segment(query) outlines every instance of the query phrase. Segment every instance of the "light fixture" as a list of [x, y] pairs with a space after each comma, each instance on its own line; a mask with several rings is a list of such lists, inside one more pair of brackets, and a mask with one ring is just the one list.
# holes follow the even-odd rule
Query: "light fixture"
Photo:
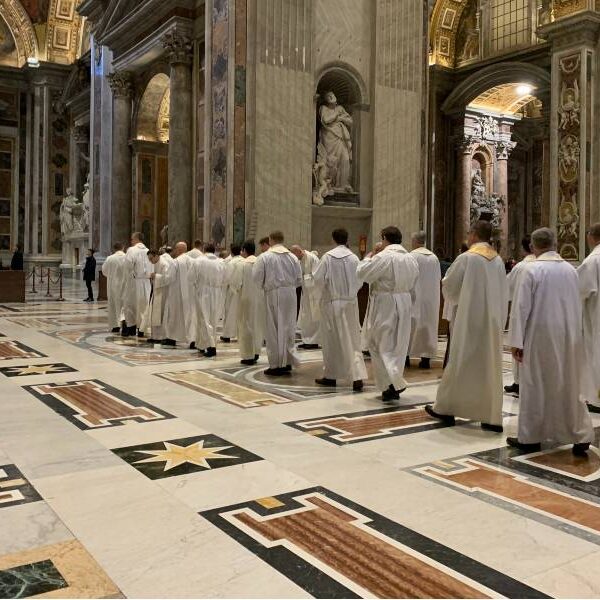
[[27, 59], [27, 63], [28, 67], [33, 68], [38, 68], [41, 66], [37, 57], [28, 57]]
[[530, 95], [533, 90], [532, 86], [528, 84], [520, 84], [516, 89], [517, 94], [520, 96], [525, 96]]

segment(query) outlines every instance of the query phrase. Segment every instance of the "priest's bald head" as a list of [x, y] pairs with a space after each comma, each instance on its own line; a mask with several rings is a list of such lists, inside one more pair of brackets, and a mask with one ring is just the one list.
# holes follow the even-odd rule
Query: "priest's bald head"
[[187, 243], [182, 241], [177, 243], [173, 249], [172, 255], [174, 259], [175, 258], [187, 252]]
[[587, 239], [589, 247], [593, 249], [600, 245], [600, 223], [594, 223], [589, 229], [587, 233]]
[[469, 232], [468, 240], [469, 246], [478, 243], [490, 243], [492, 238], [493, 229], [491, 223], [483, 220], [479, 220], [474, 223], [471, 228]]
[[298, 259], [302, 259], [305, 253], [305, 252], [301, 246], [297, 245], [291, 245], [290, 250]]
[[412, 249], [420, 248], [425, 246], [427, 236], [425, 231], [419, 231], [414, 233], [413, 234], [411, 240], [412, 245]]
[[541, 228], [534, 231], [531, 236], [532, 248], [534, 255], [537, 257], [547, 252], [556, 250], [557, 246], [557, 241], [555, 232], [548, 228]]

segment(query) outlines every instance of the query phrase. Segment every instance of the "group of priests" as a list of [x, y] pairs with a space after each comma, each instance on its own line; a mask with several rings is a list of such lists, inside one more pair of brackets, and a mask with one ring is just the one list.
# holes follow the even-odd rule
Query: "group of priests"
[[[430, 359], [437, 357], [441, 270], [437, 256], [425, 247], [426, 237], [423, 231], [412, 235], [410, 252], [402, 244], [402, 232], [392, 225], [382, 230], [380, 243], [361, 260], [348, 248], [348, 231], [339, 228], [332, 232], [332, 249], [321, 257], [298, 246], [285, 247], [283, 234], [277, 230], [261, 240], [259, 256], [252, 240], [231, 247], [229, 256], [219, 256], [213, 243], [196, 242], [190, 251], [184, 241], [158, 252], [147, 249], [140, 233], [133, 233], [126, 254], [118, 243], [102, 268], [108, 280], [110, 324], [114, 332], [169, 346], [183, 344], [207, 357], [216, 357], [218, 339], [225, 343], [238, 338], [242, 365], [255, 365], [265, 344], [269, 364], [265, 376], [287, 377], [299, 363], [298, 349], [323, 348], [323, 374], [315, 383], [332, 388], [345, 379], [356, 393], [362, 391], [367, 375], [364, 356], [370, 356], [375, 382], [384, 403], [398, 399], [407, 386], [403, 373], [413, 357], [420, 358], [419, 368], [430, 368]], [[592, 252], [577, 271], [556, 252], [556, 234], [545, 227], [532, 233], [528, 255], [507, 278], [504, 262], [491, 245], [493, 231], [489, 222], [479, 220], [470, 230], [467, 250], [456, 259], [442, 281], [444, 316], [450, 324], [448, 359], [433, 406], [425, 407], [430, 416], [453, 426], [456, 417], [479, 422], [485, 431], [502, 432], [503, 369], [502, 352], [510, 299], [512, 303], [508, 338], [515, 362], [515, 383], [506, 390], [520, 392], [519, 436], [506, 440], [512, 446], [533, 452], [544, 442], [572, 443], [575, 455], [585, 456], [594, 435], [588, 407], [600, 405], [600, 224], [591, 227], [587, 237]], [[366, 282], [369, 286], [369, 301], [362, 328], [360, 324], [357, 294]], [[296, 329], [300, 330], [303, 342], [296, 347]], [[302, 289], [299, 311], [296, 289]]]

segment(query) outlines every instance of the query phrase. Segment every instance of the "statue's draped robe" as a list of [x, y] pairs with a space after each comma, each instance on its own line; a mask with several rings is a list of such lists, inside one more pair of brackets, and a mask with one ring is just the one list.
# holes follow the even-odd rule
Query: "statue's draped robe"
[[297, 304], [296, 288], [302, 285], [302, 273], [299, 261], [289, 250], [282, 245], [275, 245], [258, 257], [253, 269], [253, 278], [257, 286], [264, 291], [266, 306], [265, 333], [268, 359], [270, 368], [281, 368], [291, 365], [297, 365], [299, 361], [295, 348], [295, 339]]
[[[514, 304], [521, 278], [525, 268], [530, 262], [535, 261], [535, 255], [527, 255], [521, 262], [517, 263], [507, 277], [509, 289], [509, 300]], [[512, 364], [513, 379], [514, 383], [519, 384], [520, 379], [519, 374], [519, 364], [513, 357]]]
[[399, 391], [407, 387], [403, 374], [410, 338], [415, 290], [419, 273], [417, 261], [400, 244], [390, 244], [372, 258], [365, 258], [357, 267], [358, 278], [371, 286], [371, 294], [369, 312], [365, 322], [365, 339], [371, 355], [376, 384], [382, 392], [391, 385]]
[[574, 268], [565, 261], [555, 252], [546, 252], [527, 265], [522, 275], [516, 298], [512, 307], [509, 345], [523, 350], [523, 360], [520, 370], [520, 401], [518, 431], [518, 438], [521, 443], [539, 443], [550, 441], [561, 443], [582, 443], [594, 441], [591, 419], [586, 406], [580, 395], [583, 342], [581, 333], [582, 313], [577, 274]]
[[578, 270], [580, 292], [583, 303], [583, 328], [584, 356], [582, 386], [582, 393], [586, 401], [600, 408], [600, 245], [598, 245], [585, 260]]
[[240, 256], [233, 256], [229, 261], [225, 261], [225, 294], [222, 336], [228, 338], [234, 338], [238, 336], [237, 327], [238, 320], [239, 298], [238, 292], [230, 284], [236, 270], [240, 268], [244, 259]]
[[351, 122], [351, 118], [342, 106], [331, 108], [324, 105], [319, 110], [320, 123], [319, 138], [319, 154], [325, 154], [329, 177], [331, 177], [331, 184], [333, 188], [344, 189], [350, 185], [352, 150], [351, 138], [348, 126], [343, 121]]
[[361, 350], [361, 340], [357, 294], [362, 285], [357, 276], [358, 258], [345, 245], [340, 245], [323, 256], [314, 273], [314, 280], [321, 292], [321, 304], [320, 337], [323, 350], [323, 377], [330, 379], [359, 381], [367, 379], [367, 374]]
[[217, 330], [223, 311], [225, 265], [222, 260], [212, 253], [208, 253], [195, 261], [191, 275], [195, 287], [196, 309], [196, 345], [198, 349], [216, 348]]
[[195, 261], [187, 254], [182, 254], [174, 260], [167, 276], [169, 288], [169, 292], [165, 304], [165, 311], [164, 318], [166, 338], [180, 342], [189, 343], [196, 340], [196, 318], [195, 289], [192, 283], [192, 274]]
[[502, 425], [503, 382], [502, 375], [502, 336], [508, 309], [508, 288], [504, 263], [490, 245], [483, 243], [473, 244], [469, 251], [458, 256], [448, 271], [442, 285], [445, 300], [455, 308], [452, 324], [452, 336], [448, 362], [438, 389], [434, 410], [441, 414], [450, 415], [494, 425]]
[[128, 249], [124, 260], [125, 282], [124, 298], [123, 307], [124, 317], [127, 325], [131, 327], [135, 325], [139, 328], [141, 324], [142, 318], [149, 302], [151, 287], [149, 276], [153, 271], [153, 266], [150, 262], [147, 255], [148, 249], [143, 243], [140, 242]]
[[107, 295], [108, 299], [107, 314], [108, 324], [111, 329], [119, 327], [123, 318], [122, 312], [125, 283], [125, 272], [124, 268], [125, 254], [123, 251], [117, 251], [108, 257], [102, 266], [102, 273], [107, 279]]
[[302, 294], [298, 319], [298, 326], [300, 330], [303, 343], [308, 344], [319, 344], [319, 337], [320, 305], [320, 292], [319, 288], [315, 286], [314, 277], [314, 272], [319, 264], [319, 258], [313, 253], [306, 251], [300, 262], [302, 270]]
[[416, 307], [413, 315], [409, 355], [414, 357], [433, 358], [437, 357], [439, 323], [441, 270], [439, 261], [435, 254], [425, 247], [414, 249], [411, 254], [417, 262], [419, 269], [419, 276], [416, 288]]
[[246, 360], [251, 359], [260, 354], [264, 338], [264, 297], [261, 290], [257, 286], [253, 278], [253, 269], [258, 257], [252, 255], [242, 260], [234, 270], [229, 285], [235, 290], [239, 300], [237, 314], [238, 321], [237, 326], [238, 340], [241, 358]]

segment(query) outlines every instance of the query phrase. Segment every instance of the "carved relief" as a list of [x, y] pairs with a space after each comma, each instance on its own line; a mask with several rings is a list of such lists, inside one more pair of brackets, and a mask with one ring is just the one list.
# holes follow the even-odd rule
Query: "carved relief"
[[581, 139], [580, 102], [581, 55], [574, 54], [559, 59], [559, 70], [561, 95], [558, 111], [558, 157], [559, 188], [558, 192], [559, 202], [557, 220], [558, 241], [559, 251], [564, 258], [570, 260], [579, 260], [579, 237], [580, 219], [579, 212]]

